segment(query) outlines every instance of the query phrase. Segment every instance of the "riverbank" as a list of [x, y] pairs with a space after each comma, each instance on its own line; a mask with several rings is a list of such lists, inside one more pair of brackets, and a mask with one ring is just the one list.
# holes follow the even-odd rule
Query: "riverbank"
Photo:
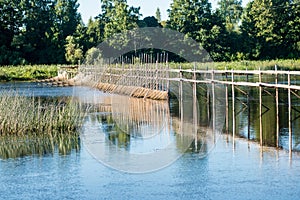
[[[274, 70], [276, 65], [277, 66], [277, 70], [295, 71], [300, 70], [300, 59], [296, 60], [277, 60], [255, 61], [246, 61], [248, 60], [242, 61], [223, 62], [201, 63], [197, 63], [197, 69], [208, 69], [223, 70], [227, 69], [228, 70], [234, 69], [235, 70]], [[179, 64], [184, 69], [190, 69], [194, 67], [189, 63], [170, 63], [170, 68], [178, 68]]]
[[[259, 70], [257, 69], [266, 70], [274, 70], [276, 65], [278, 70], [295, 71], [300, 70], [300, 59], [296, 60], [281, 60], [259, 61], [241, 61], [225, 62], [203, 63], [198, 63], [196, 68], [207, 69], [211, 69], [222, 70], [227, 69], [232, 70], [230, 69], [239, 70]], [[56, 76], [60, 65], [25, 65], [23, 66], [0, 66], [0, 82], [11, 81], [32, 81], [36, 80], [49, 79]], [[183, 69], [190, 69], [194, 67], [189, 63], [169, 63], [170, 68], [177, 68], [181, 65]]]
[[57, 76], [58, 67], [60, 67], [57, 65], [26, 65], [22, 66], [0, 66], [0, 82], [11, 81], [30, 81], [44, 79], [51, 78], [55, 76]]

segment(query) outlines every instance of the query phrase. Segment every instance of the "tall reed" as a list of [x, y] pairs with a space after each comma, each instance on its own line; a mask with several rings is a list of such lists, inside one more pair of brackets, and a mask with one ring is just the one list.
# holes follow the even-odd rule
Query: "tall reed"
[[62, 134], [72, 133], [78, 130], [82, 124], [85, 113], [81, 110], [80, 104], [70, 100], [66, 102], [55, 100], [43, 101], [34, 97], [30, 97], [22, 96], [16, 92], [10, 91], [8, 92], [0, 92], [0, 135], [26, 135], [30, 134], [39, 135], [47, 134], [54, 135], [64, 133]]

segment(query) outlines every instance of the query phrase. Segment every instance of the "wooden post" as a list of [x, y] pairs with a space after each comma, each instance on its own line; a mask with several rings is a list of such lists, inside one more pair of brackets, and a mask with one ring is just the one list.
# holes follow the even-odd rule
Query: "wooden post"
[[112, 79], [112, 73], [111, 75], [112, 72], [111, 65], [109, 65], [109, 82], [111, 85]]
[[276, 79], [275, 77], [276, 89], [275, 88], [276, 92], [276, 147], [279, 148], [279, 94], [277, 85], [278, 83], [278, 77], [277, 68], [275, 64]]
[[210, 95], [208, 85], [207, 88], [207, 121], [209, 127], [210, 117]]
[[232, 69], [232, 76], [231, 74], [232, 78], [232, 124], [233, 128], [232, 126], [233, 141], [233, 145], [234, 147], [235, 131], [235, 93], [234, 78], [234, 73]]
[[292, 107], [291, 92], [291, 87], [290, 89], [291, 82], [290, 73], [288, 73], [288, 87], [289, 85], [288, 92], [288, 108], [289, 118], [288, 116], [289, 124], [288, 122], [289, 128], [289, 152], [291, 156], [292, 148]]
[[260, 130], [260, 146], [264, 145], [263, 144], [263, 137], [262, 122], [262, 90], [261, 83], [262, 79], [261, 75], [262, 76], [261, 72], [259, 72], [259, 114]]
[[[198, 115], [197, 95], [197, 84], [195, 81], [193, 84], [193, 111], [194, 127], [194, 134], [195, 144], [195, 148], [196, 152], [198, 150], [198, 146], [197, 142], [198, 140], [197, 136], [198, 130], [198, 120], [197, 113]], [[196, 77], [196, 65], [194, 62], [194, 67], [193, 80], [194, 80], [198, 79]]]
[[170, 82], [169, 77], [170, 79], [170, 75], [169, 72], [170, 74], [169, 70], [168, 55], [167, 53], [166, 58], [167, 72], [167, 91], [170, 92], [169, 89], [170, 91]]
[[[193, 109], [194, 107], [193, 112], [194, 123], [195, 125], [199, 124], [196, 122], [198, 122], [197, 115], [198, 111], [197, 113], [198, 110], [196, 109], [198, 108], [197, 103], [197, 83], [195, 82], [193, 84]], [[196, 67], [194, 62], [194, 67], [193, 80], [195, 81], [196, 79]]]
[[[225, 116], [226, 122], [226, 134], [228, 134], [229, 130], [228, 131], [229, 127], [229, 114], [228, 110], [229, 112], [229, 108], [228, 95], [229, 95], [228, 92], [228, 85], [226, 84], [225, 88], [226, 102], [226, 106], [225, 104], [226, 108], [226, 118]], [[226, 75], [226, 80], [227, 78], [227, 73]]]
[[[156, 73], [155, 84], [155, 86], [156, 84], [155, 89], [158, 90], [158, 58], [157, 56], [156, 65]], [[158, 53], [157, 55], [159, 55]]]
[[216, 119], [215, 106], [215, 91], [214, 76], [214, 70], [212, 70], [211, 78], [212, 80], [211, 85], [212, 83], [212, 116], [213, 124], [212, 122], [213, 128], [212, 126], [213, 131], [214, 143], [215, 141], [215, 127], [216, 121], [215, 123]]
[[183, 124], [183, 116], [184, 118], [183, 113], [183, 83], [181, 79], [182, 79], [183, 76], [182, 73], [181, 69], [182, 71], [182, 66], [180, 65], [179, 77], [180, 79], [179, 85], [180, 84], [179, 88], [180, 104], [179, 103], [180, 107], [180, 114], [181, 124]]
[[160, 63], [160, 70], [159, 74], [160, 84], [160, 91], [164, 91], [164, 70], [165, 72], [163, 65], [164, 65], [163, 58], [163, 54], [161, 54]]
[[[247, 108], [248, 122], [248, 130], [247, 137], [249, 141], [250, 138], [250, 123], [251, 125], [250, 116], [250, 87], [248, 87], [247, 96]], [[249, 74], [247, 74], [247, 84], [249, 80], [249, 77], [248, 79]]]
[[[229, 105], [228, 96], [229, 95], [228, 92], [228, 84], [225, 84], [225, 106], [226, 108], [225, 121], [226, 126], [225, 129], [227, 135], [229, 132], [229, 111], [228, 113], [229, 109]], [[225, 79], [227, 83], [228, 80], [227, 73], [227, 69], [225, 66]]]

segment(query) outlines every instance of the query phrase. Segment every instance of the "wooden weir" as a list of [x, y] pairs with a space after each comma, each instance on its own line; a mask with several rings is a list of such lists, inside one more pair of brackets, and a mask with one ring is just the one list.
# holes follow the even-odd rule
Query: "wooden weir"
[[[250, 111], [249, 100], [250, 96], [249, 92], [244, 91], [239, 88], [240, 86], [249, 87], [254, 87], [259, 88], [259, 115], [260, 145], [263, 146], [263, 128], [262, 117], [264, 113], [263, 110], [264, 105], [262, 96], [264, 92], [270, 95], [273, 95], [266, 89], [275, 88], [276, 116], [276, 146], [279, 147], [280, 128], [279, 119], [279, 94], [278, 89], [282, 89], [287, 90], [288, 100], [287, 104], [288, 106], [288, 121], [289, 143], [289, 149], [290, 157], [293, 149], [292, 132], [293, 134], [292, 125], [293, 120], [292, 117], [292, 111], [293, 107], [292, 100], [292, 94], [299, 99], [300, 97], [297, 93], [300, 88], [295, 77], [300, 75], [300, 71], [289, 71], [267, 70], [197, 70], [187, 70], [180, 69], [176, 70], [169, 70], [172, 72], [180, 73], [179, 78], [168, 79], [168, 81], [189, 82], [195, 84], [211, 84], [212, 88], [213, 102], [214, 100], [214, 88], [213, 90], [215, 84], [220, 84], [225, 86], [226, 102], [225, 100], [226, 110], [226, 132], [228, 132], [228, 126], [229, 128], [228, 120], [229, 116], [228, 115], [228, 99], [229, 97], [228, 88], [231, 84], [232, 95], [231, 93], [232, 101], [232, 134], [234, 139], [236, 132], [235, 128], [236, 126], [235, 116], [236, 118], [235, 101], [235, 91], [238, 90], [247, 96], [248, 118], [249, 120], [250, 116]], [[197, 74], [208, 75], [205, 77], [211, 77], [204, 80], [197, 80], [194, 78]], [[193, 74], [193, 79], [189, 79], [181, 78], [183, 73], [189, 73]], [[278, 80], [279, 75], [283, 76], [287, 76], [287, 82], [280, 83]], [[271, 81], [265, 81], [263, 80], [265, 76], [273, 76], [275, 80]], [[241, 76], [246, 76], [246, 81], [241, 81], [239, 80]], [[250, 133], [250, 125], [248, 125], [248, 140]], [[291, 80], [291, 76], [294, 76], [294, 81]], [[249, 77], [252, 77], [252, 81], [250, 81]], [[296, 109], [293, 109], [297, 112], [300, 112]], [[214, 107], [213, 110], [214, 113]]]
[[[157, 100], [166, 100], [170, 91], [170, 82], [179, 82], [179, 100], [182, 101], [183, 88], [182, 83], [191, 83], [193, 90], [193, 107], [196, 107], [197, 91], [197, 85], [202, 84], [208, 84], [212, 85], [212, 102], [213, 108], [215, 103], [214, 84], [220, 84], [225, 86], [226, 100], [226, 132], [228, 132], [229, 123], [228, 122], [228, 99], [230, 95], [228, 92], [228, 86], [231, 86], [232, 110], [232, 134], [234, 138], [236, 134], [236, 123], [235, 118], [236, 114], [235, 105], [235, 94], [237, 90], [243, 93], [247, 97], [248, 115], [250, 121], [250, 110], [249, 103], [250, 95], [248, 91], [244, 91], [239, 87], [255, 87], [259, 89], [259, 124], [260, 145], [264, 146], [263, 137], [263, 122], [262, 122], [264, 103], [262, 97], [264, 93], [272, 95], [268, 90], [272, 88], [276, 90], [275, 98], [276, 106], [276, 146], [279, 147], [279, 100], [278, 89], [282, 89], [287, 90], [288, 100], [287, 104], [288, 108], [289, 144], [289, 152], [291, 153], [293, 148], [292, 139], [292, 113], [293, 109], [292, 100], [292, 93], [295, 97], [300, 98], [297, 92], [300, 88], [295, 77], [300, 75], [300, 72], [296, 71], [262, 70], [196, 70], [196, 66], [194, 69], [171, 69], [168, 67], [163, 68], [161, 64], [156, 63], [152, 65], [148, 64], [144, 66], [142, 65], [138, 67], [130, 66], [127, 70], [124, 66], [110, 67], [102, 78], [103, 82], [97, 83], [96, 87], [107, 92], [113, 92], [130, 95], [134, 97], [149, 98]], [[287, 81], [283, 82], [279, 82], [279, 76], [287, 77]], [[266, 80], [265, 76], [273, 77], [273, 80]], [[248, 140], [250, 137], [250, 126], [248, 126]], [[212, 109], [212, 116], [215, 116], [215, 110]], [[193, 113], [195, 122], [197, 114]], [[198, 79], [199, 76], [207, 78]], [[242, 81], [240, 77], [246, 77]], [[213, 119], [213, 129], [215, 127]]]
[[[197, 70], [195, 65], [193, 69], [182, 69], [181, 65], [178, 69], [171, 69], [167, 62], [162, 63], [154, 62], [156, 63], [134, 64], [111, 64], [101, 68], [94, 66], [84, 66], [79, 68], [78, 75], [72, 80], [75, 85], [89, 85], [105, 92], [121, 94], [141, 98], [148, 98], [156, 100], [167, 100], [172, 89], [170, 83], [178, 83], [179, 102], [182, 102], [182, 97], [184, 90], [182, 83], [190, 83], [192, 88], [193, 103], [193, 107], [196, 107], [197, 97], [197, 86], [208, 83], [211, 87], [211, 94], [207, 93], [208, 96], [212, 94], [212, 113], [207, 113], [214, 118], [215, 112], [214, 103], [215, 105], [215, 85], [223, 85], [225, 90], [226, 122], [225, 120], [226, 132], [229, 130], [229, 98], [231, 95], [232, 103], [232, 131], [233, 139], [236, 135], [236, 115], [238, 114], [235, 106], [237, 98], [235, 97], [237, 90], [247, 97], [247, 103], [244, 104], [248, 109], [248, 119], [250, 119], [250, 108], [249, 103], [251, 96], [248, 90], [239, 88], [244, 87], [249, 88], [254, 87], [259, 89], [259, 124], [260, 146], [264, 145], [263, 136], [264, 138], [262, 117], [264, 114], [264, 103], [262, 97], [264, 93], [274, 96], [267, 89], [275, 89], [276, 117], [276, 146], [280, 148], [279, 139], [280, 135], [279, 118], [279, 89], [287, 91], [288, 101], [288, 113], [289, 151], [291, 155], [293, 149], [292, 132], [292, 114], [293, 110], [299, 112], [292, 106], [292, 96], [300, 98], [297, 92], [300, 88], [296, 77], [300, 75], [300, 71], [278, 71], [275, 66], [275, 70]], [[194, 121], [197, 122], [197, 114], [194, 108]], [[248, 125], [248, 139], [250, 139], [250, 125]], [[279, 81], [279, 77], [285, 77], [283, 81]], [[213, 119], [213, 130], [215, 125]]]

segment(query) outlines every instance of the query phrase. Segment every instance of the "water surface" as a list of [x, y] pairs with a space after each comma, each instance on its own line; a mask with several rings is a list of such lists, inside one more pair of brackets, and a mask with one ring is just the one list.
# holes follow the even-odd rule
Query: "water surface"
[[[91, 155], [88, 148], [81, 139], [66, 136], [55, 140], [30, 138], [1, 138], [0, 159], [0, 199], [133, 199], [278, 199], [298, 199], [300, 195], [300, 155], [294, 151], [292, 159], [286, 150], [278, 150], [272, 147], [261, 147], [255, 142], [237, 138], [233, 141], [230, 135], [218, 135], [213, 145], [206, 149], [207, 156], [203, 156], [196, 148], [196, 144], [202, 145], [202, 142], [192, 144], [183, 155], [172, 164], [162, 169], [149, 173], [135, 174], [125, 173], [105, 166]], [[96, 123], [98, 126], [91, 126], [90, 133], [99, 127], [107, 137], [106, 144], [118, 145], [121, 150], [138, 152], [151, 150], [151, 143], [143, 148], [139, 148], [139, 139], [148, 132], [140, 128], [147, 126], [151, 130], [158, 128], [148, 123], [156, 119], [132, 115], [115, 115], [123, 112], [119, 110], [112, 113], [107, 101], [99, 101], [102, 110], [92, 113], [86, 121]], [[81, 92], [74, 92], [73, 88], [50, 88], [32, 83], [21, 84], [17, 87], [17, 83], [11, 86], [7, 85], [1, 88], [22, 88], [28, 89], [36, 94], [62, 96], [75, 94], [78, 98], [88, 99], [88, 94], [93, 94], [96, 100], [108, 94], [96, 93], [90, 89], [84, 88], [79, 88]], [[171, 141], [183, 141], [174, 134], [179, 131], [177, 126], [170, 126]], [[119, 124], [123, 132], [116, 132], [112, 124]], [[166, 117], [165, 112], [159, 109], [156, 113], [158, 117]], [[178, 114], [172, 114], [172, 110], [168, 117], [178, 121]], [[123, 133], [129, 130], [135, 130], [135, 134], [129, 136]], [[208, 119], [202, 119], [201, 124], [207, 124]], [[123, 126], [131, 117], [129, 126]], [[2, 141], [12, 141], [8, 144]], [[207, 113], [204, 109], [200, 112]], [[143, 119], [143, 124], [138, 123]], [[140, 109], [144, 109], [141, 105]]]

